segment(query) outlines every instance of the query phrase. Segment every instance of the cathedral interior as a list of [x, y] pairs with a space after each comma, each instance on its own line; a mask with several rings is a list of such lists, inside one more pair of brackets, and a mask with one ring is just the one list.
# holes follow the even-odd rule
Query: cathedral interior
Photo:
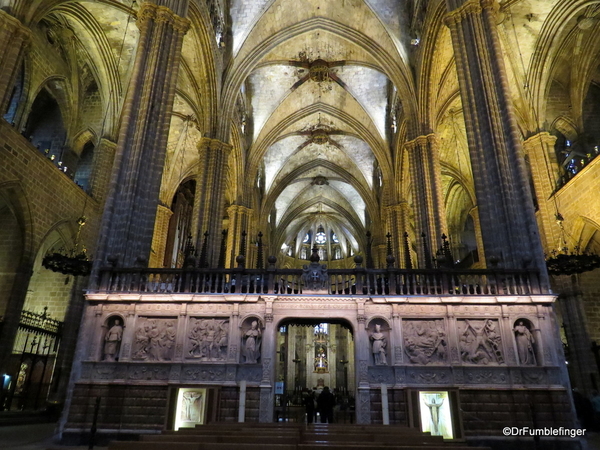
[[[502, 424], [573, 426], [577, 420], [572, 394], [588, 399], [600, 386], [600, 195], [600, 3], [585, 0], [0, 0], [0, 372], [3, 378], [0, 410], [62, 409], [61, 430], [73, 439], [90, 426], [96, 397], [101, 397], [99, 430], [129, 429], [136, 433], [187, 426], [177, 422], [237, 421], [243, 409], [246, 421], [298, 420], [305, 391], [331, 386], [349, 417], [359, 423], [402, 424], [479, 442], [501, 436]], [[437, 402], [445, 402], [444, 425], [418, 418]]]

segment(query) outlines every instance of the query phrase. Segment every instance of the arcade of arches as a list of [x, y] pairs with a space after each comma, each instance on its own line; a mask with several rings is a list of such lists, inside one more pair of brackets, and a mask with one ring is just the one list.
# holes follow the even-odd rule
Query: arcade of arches
[[[0, 369], [3, 375], [2, 409], [36, 409], [50, 402], [65, 406], [60, 432], [74, 436], [88, 428], [95, 395], [104, 397], [98, 429], [137, 431], [170, 427], [178, 393], [201, 404], [204, 420], [273, 421], [280, 413], [280, 381], [285, 392], [329, 385], [353, 401], [353, 421], [424, 426], [409, 413], [414, 395], [435, 390], [462, 410], [451, 414], [456, 435], [476, 441], [499, 437], [503, 425], [573, 426], [571, 386], [587, 397], [599, 387], [600, 297], [598, 269], [574, 275], [548, 275], [544, 257], [555, 251], [600, 252], [600, 157], [600, 2], [593, 0], [15, 0], [0, 1]], [[94, 265], [90, 277], [54, 273], [41, 265], [46, 254], [85, 248]], [[495, 403], [494, 414], [478, 411], [485, 402]]]

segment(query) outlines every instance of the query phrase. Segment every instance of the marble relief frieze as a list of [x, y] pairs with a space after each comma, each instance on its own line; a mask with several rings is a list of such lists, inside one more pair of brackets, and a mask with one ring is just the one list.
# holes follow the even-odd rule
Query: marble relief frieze
[[433, 364], [447, 364], [447, 334], [444, 319], [405, 319], [402, 323], [404, 349], [409, 362], [412, 364], [424, 365]]
[[457, 321], [457, 329], [461, 363], [469, 364], [480, 365], [499, 364], [505, 364], [498, 321], [497, 319], [461, 319]]
[[169, 361], [173, 359], [177, 332], [177, 318], [138, 317], [135, 328], [134, 339], [131, 351], [131, 359], [141, 361]]
[[225, 319], [205, 318], [191, 318], [188, 331], [186, 338], [186, 343], [185, 358], [203, 361], [225, 361], [227, 358], [227, 352], [229, 336], [229, 320]]

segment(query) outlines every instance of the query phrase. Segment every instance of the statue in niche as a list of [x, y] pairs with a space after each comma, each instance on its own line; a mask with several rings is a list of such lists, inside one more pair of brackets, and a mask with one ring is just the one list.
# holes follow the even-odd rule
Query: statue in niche
[[251, 324], [251, 328], [244, 333], [245, 342], [243, 348], [243, 355], [245, 358], [245, 363], [250, 364], [256, 364], [260, 357], [261, 335], [261, 331], [258, 325], [258, 321], [254, 320]]
[[375, 331], [371, 334], [370, 338], [372, 342], [372, 351], [375, 365], [387, 365], [386, 350], [387, 344], [387, 340], [385, 334], [381, 330], [381, 324], [375, 324]]
[[132, 359], [151, 361], [158, 361], [171, 360], [176, 337], [176, 330], [174, 320], [156, 319], [147, 319], [138, 328], [135, 333], [135, 340]]
[[431, 401], [427, 403], [427, 399], [424, 400], [426, 406], [429, 408], [431, 420], [431, 435], [436, 436], [441, 434], [439, 429], [440, 421], [440, 416], [439, 411], [442, 406], [444, 400], [445, 399], [441, 398], [439, 404], [436, 400], [435, 396], [431, 396]]
[[117, 360], [119, 352], [123, 334], [123, 328], [121, 325], [120, 319], [115, 319], [113, 326], [109, 329], [105, 337], [104, 341], [103, 354], [103, 360], [113, 362]]
[[404, 320], [404, 343], [405, 351], [411, 363], [416, 364], [443, 363], [446, 359], [446, 350], [447, 344], [443, 320]]
[[522, 365], [537, 365], [534, 348], [535, 340], [529, 329], [525, 324], [523, 320], [519, 320], [513, 329], [517, 346], [519, 360]]
[[496, 321], [489, 319], [482, 321], [475, 322], [464, 319], [464, 329], [460, 336], [459, 343], [461, 358], [466, 363], [486, 365], [490, 363], [496, 363], [500, 364], [504, 362], [501, 349], [500, 337], [496, 329]]
[[317, 344], [315, 348], [314, 368], [314, 372], [323, 373], [328, 373], [328, 367], [327, 350], [325, 346], [321, 344]]
[[188, 336], [189, 340], [189, 348], [188, 353], [189, 357], [196, 358], [206, 361], [214, 361], [225, 360], [228, 343], [228, 330], [229, 322], [225, 320], [205, 319], [197, 319]]

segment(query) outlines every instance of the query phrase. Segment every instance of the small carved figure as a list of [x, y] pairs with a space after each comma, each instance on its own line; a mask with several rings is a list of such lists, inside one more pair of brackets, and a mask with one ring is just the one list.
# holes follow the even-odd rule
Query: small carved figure
[[513, 330], [515, 335], [519, 359], [520, 363], [524, 365], [536, 365], [536, 359], [533, 345], [535, 342], [534, 338], [527, 326], [520, 320]]
[[387, 345], [387, 341], [385, 335], [381, 331], [381, 327], [380, 323], [375, 325], [375, 330], [370, 337], [372, 341], [372, 351], [375, 365], [387, 365], [386, 350]]
[[245, 362], [249, 364], [256, 364], [260, 356], [261, 332], [260, 328], [258, 328], [258, 323], [255, 319], [251, 324], [251, 328], [244, 334], [246, 341], [245, 340], [244, 350]]
[[118, 356], [120, 345], [122, 338], [123, 332], [123, 328], [120, 323], [120, 319], [116, 319], [113, 326], [110, 328], [105, 337], [104, 349], [104, 361], [115, 361]]

